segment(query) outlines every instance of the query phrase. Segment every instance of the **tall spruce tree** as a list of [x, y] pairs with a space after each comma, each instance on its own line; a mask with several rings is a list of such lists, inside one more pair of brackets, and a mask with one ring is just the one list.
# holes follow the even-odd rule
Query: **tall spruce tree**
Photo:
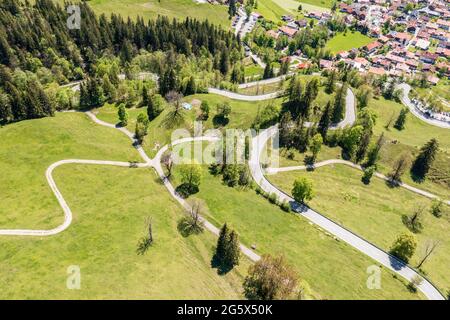
[[213, 258], [213, 259], [217, 265], [222, 265], [224, 262], [227, 249], [227, 245], [229, 241], [229, 230], [227, 224], [225, 223], [222, 227], [220, 231], [219, 236], [217, 243], [215, 254]]
[[326, 106], [322, 114], [318, 124], [318, 131], [322, 136], [323, 140], [326, 141], [327, 135], [328, 130], [331, 123], [332, 111], [332, 106], [330, 101], [328, 101]]
[[341, 121], [344, 117], [346, 105], [346, 97], [348, 86], [345, 82], [338, 90], [336, 94], [334, 105], [334, 108], [332, 117], [332, 121], [333, 123], [337, 123]]

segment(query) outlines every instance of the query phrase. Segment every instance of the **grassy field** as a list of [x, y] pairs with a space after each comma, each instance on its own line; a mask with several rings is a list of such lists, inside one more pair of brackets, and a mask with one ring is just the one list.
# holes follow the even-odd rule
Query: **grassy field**
[[413, 89], [422, 94], [430, 94], [430, 93], [434, 96], [443, 99], [448, 103], [443, 103], [443, 110], [447, 112], [450, 112], [450, 80], [446, 79], [441, 79], [438, 84], [429, 88], [415, 88]]
[[283, 3], [286, 1], [281, 2], [274, 0], [258, 0], [258, 6], [255, 11], [263, 15], [265, 19], [270, 20], [276, 23], [281, 22], [281, 17], [284, 15], [293, 13], [290, 7], [288, 7]]
[[262, 78], [264, 71], [265, 70], [258, 65], [254, 64], [249, 64], [251, 65], [245, 66], [245, 76], [248, 81], [252, 81], [253, 79], [257, 79]]
[[385, 173], [389, 173], [392, 169], [392, 165], [397, 157], [401, 154], [405, 152], [416, 155], [421, 147], [432, 138], [436, 138], [440, 145], [440, 150], [433, 165], [429, 176], [434, 178], [435, 183], [428, 179], [421, 183], [417, 183], [412, 180], [409, 174], [404, 174], [403, 181], [419, 188], [427, 190], [445, 198], [449, 198], [450, 190], [450, 131], [430, 125], [422, 121], [410, 113], [407, 116], [406, 124], [404, 130], [400, 131], [392, 127], [386, 130], [386, 124], [390, 121], [391, 117], [395, 120], [404, 105], [381, 98], [371, 100], [369, 107], [374, 110], [378, 116], [374, 132], [377, 137], [384, 131], [387, 142], [381, 152], [381, 158], [379, 164], [379, 170]]
[[[216, 238], [207, 232], [197, 236], [182, 237], [177, 230], [177, 222], [182, 215], [181, 210], [162, 185], [156, 182], [156, 176], [151, 169], [132, 169], [96, 166], [71, 165], [55, 169], [55, 179], [74, 213], [74, 223], [61, 234], [47, 238], [1, 237], [0, 268], [0, 299], [236, 299], [241, 298], [243, 274], [248, 265], [244, 258], [241, 268], [221, 277], [209, 266]], [[152, 218], [155, 243], [143, 256], [136, 253], [137, 243], [145, 233], [145, 221], [148, 216]], [[67, 268], [72, 265], [79, 265], [81, 273], [81, 290], [66, 289]]]
[[383, 268], [382, 275], [382, 290], [369, 290], [366, 286], [367, 275], [365, 270], [375, 262], [344, 243], [337, 240], [322, 230], [312, 225], [302, 218], [296, 215], [283, 212], [279, 207], [271, 204], [261, 196], [257, 195], [254, 190], [241, 190], [225, 186], [219, 177], [211, 176], [205, 167], [200, 187], [200, 192], [194, 197], [203, 201], [203, 207], [209, 220], [218, 226], [226, 222], [239, 233], [241, 241], [248, 246], [255, 245], [257, 253], [284, 254], [298, 272], [300, 276], [310, 287], [312, 292], [324, 299], [418, 299], [422, 296], [409, 293], [403, 281], [394, 278], [391, 273]]
[[[109, 16], [113, 13], [120, 14], [125, 17], [135, 18], [138, 16], [144, 17], [145, 19], [154, 18], [160, 15], [167, 16], [171, 18], [183, 19], [187, 17], [194, 18], [201, 20], [209, 19], [213, 23], [220, 25], [226, 29], [230, 28], [231, 24], [229, 20], [226, 6], [206, 4], [199, 4], [192, 0], [90, 0], [89, 4], [98, 15], [103, 13]], [[63, 4], [65, 0], [53, 0]]]
[[411, 215], [415, 208], [424, 205], [426, 209], [424, 216], [424, 231], [417, 235], [419, 246], [411, 262], [411, 266], [416, 266], [423, 255], [423, 251], [427, 241], [432, 239], [441, 241], [439, 247], [422, 268], [427, 275], [445, 292], [450, 288], [450, 276], [447, 271], [450, 263], [450, 215], [439, 219], [433, 216], [429, 211], [431, 203], [429, 199], [415, 194], [402, 188], [391, 188], [381, 179], [373, 178], [370, 185], [364, 185], [361, 181], [362, 173], [352, 168], [341, 165], [335, 165], [317, 169], [311, 172], [300, 171], [280, 173], [268, 176], [271, 181], [288, 193], [291, 193], [292, 186], [295, 179], [302, 177], [309, 177], [313, 182], [316, 195], [313, 200], [309, 202], [310, 206], [315, 209], [383, 248], [388, 250], [398, 234], [408, 231], [402, 220], [402, 215]]
[[83, 113], [59, 113], [53, 118], [46, 118], [37, 120], [23, 121], [0, 128], [0, 138], [2, 142], [0, 150], [0, 166], [1, 174], [0, 192], [2, 199], [0, 203], [0, 228], [52, 228], [62, 223], [63, 219], [63, 214], [53, 194], [47, 184], [45, 173], [48, 166], [57, 161], [64, 159], [95, 159], [102, 160], [135, 161], [140, 160], [138, 153], [131, 146], [131, 141], [124, 135], [117, 131], [102, 127], [91, 122]]
[[[332, 6], [335, 1], [336, 0], [301, 0], [300, 2], [306, 9], [308, 6], [318, 7], [322, 8], [331, 9]], [[278, 0], [281, 1], [283, 0]]]
[[[208, 101], [210, 108], [210, 116], [203, 124], [204, 129], [214, 128], [213, 118], [216, 113], [216, 104], [228, 102], [231, 107], [231, 113], [229, 117], [230, 121], [225, 128], [234, 128], [246, 129], [250, 128], [257, 114], [258, 108], [262, 109], [270, 103], [270, 101], [251, 102], [239, 101], [216, 95], [208, 94], [197, 94], [185, 98], [185, 101], [190, 102], [194, 100], [203, 101]], [[150, 123], [148, 136], [145, 139], [144, 147], [149, 155], [153, 156], [158, 151], [154, 144], [159, 144], [161, 147], [170, 142], [172, 132], [177, 128], [167, 129], [164, 125], [164, 120], [167, 115], [167, 110]], [[110, 123], [118, 123], [117, 108], [111, 105], [106, 105], [96, 111], [99, 118]], [[199, 106], [194, 106], [192, 110], [185, 112], [185, 123], [177, 127], [184, 128], [192, 132], [195, 121], [200, 113]], [[129, 122], [128, 129], [134, 132], [135, 122], [137, 115], [141, 112], [146, 112], [146, 108], [130, 109], [129, 114], [130, 118]], [[281, 105], [281, 99], [276, 99], [273, 101], [277, 106]]]
[[354, 48], [360, 48], [370, 43], [374, 40], [369, 37], [358, 32], [349, 32], [345, 33], [340, 33], [328, 41], [326, 45], [326, 49], [330, 50], [332, 54], [337, 54], [338, 52], [350, 50]]

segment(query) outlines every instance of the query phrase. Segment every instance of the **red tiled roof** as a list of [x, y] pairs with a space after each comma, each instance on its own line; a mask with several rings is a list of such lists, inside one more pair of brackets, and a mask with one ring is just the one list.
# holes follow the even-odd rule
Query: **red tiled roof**
[[296, 29], [285, 26], [284, 26], [280, 28], [280, 31], [291, 37], [295, 35], [298, 31], [297, 29], [296, 31]]
[[381, 44], [379, 42], [375, 41], [376, 42], [369, 43], [369, 44], [364, 47], [366, 47], [368, 51], [370, 51], [380, 46]]

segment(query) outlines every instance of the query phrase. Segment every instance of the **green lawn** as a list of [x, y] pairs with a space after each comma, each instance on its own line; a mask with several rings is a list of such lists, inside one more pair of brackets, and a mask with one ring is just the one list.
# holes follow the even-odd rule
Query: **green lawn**
[[292, 14], [291, 9], [291, 8], [285, 6], [283, 2], [280, 2], [276, 0], [259, 0], [258, 3], [258, 7], [253, 11], [255, 11], [263, 15], [265, 19], [270, 20], [276, 23], [281, 22], [281, 17], [284, 15], [288, 14]]
[[335, 165], [316, 169], [312, 172], [300, 171], [286, 172], [268, 176], [272, 183], [280, 187], [287, 193], [291, 193], [293, 182], [300, 177], [307, 177], [313, 181], [315, 196], [313, 200], [309, 202], [310, 206], [353, 231], [383, 248], [388, 250], [398, 234], [408, 231], [402, 221], [402, 215], [409, 215], [413, 213], [414, 209], [421, 205], [426, 206], [426, 211], [424, 215], [424, 231], [417, 235], [419, 246], [411, 262], [411, 266], [416, 266], [423, 254], [424, 247], [429, 239], [440, 240], [440, 245], [433, 255], [423, 266], [423, 270], [443, 292], [450, 288], [450, 276], [448, 272], [448, 266], [450, 262], [450, 215], [439, 219], [432, 216], [429, 210], [432, 201], [402, 188], [391, 188], [382, 180], [374, 177], [369, 185], [364, 185], [361, 181], [362, 172], [343, 165]]
[[247, 81], [253, 81], [253, 79], [255, 79], [262, 78], [264, 71], [265, 70], [258, 65], [254, 64], [249, 64], [251, 65], [245, 66], [245, 75], [246, 79], [250, 79]]
[[[202, 20], [208, 19], [213, 23], [220, 25], [228, 30], [231, 25], [229, 20], [226, 6], [206, 4], [198, 4], [192, 0], [92, 0], [88, 3], [98, 15], [103, 13], [109, 16], [113, 13], [120, 14], [125, 17], [135, 18], [138, 16], [144, 17], [144, 21], [150, 18], [155, 18], [159, 15], [166, 16], [173, 18], [183, 19], [187, 17]], [[53, 0], [63, 4], [64, 0]]]
[[369, 290], [366, 286], [367, 275], [365, 270], [374, 263], [371, 259], [340, 241], [336, 240], [327, 233], [297, 215], [285, 213], [262, 197], [256, 194], [254, 190], [240, 190], [228, 187], [223, 185], [220, 178], [211, 176], [205, 167], [200, 187], [200, 192], [194, 197], [204, 201], [203, 207], [209, 220], [218, 226], [226, 222], [239, 233], [241, 241], [248, 246], [256, 245], [256, 251], [261, 254], [268, 253], [275, 255], [284, 254], [310, 288], [314, 298], [333, 299], [418, 299], [422, 296], [409, 293], [403, 281], [396, 278], [384, 268], [382, 272], [382, 290]]
[[373, 39], [369, 37], [358, 32], [349, 32], [345, 33], [340, 33], [328, 41], [326, 45], [326, 49], [329, 49], [333, 54], [337, 54], [338, 52], [350, 50], [354, 48], [360, 48], [374, 41]]
[[[312, 11], [316, 11], [319, 10], [315, 8], [322, 8], [331, 9], [332, 6], [335, 1], [336, 0], [300, 0], [302, 1], [298, 1], [303, 5], [304, 9], [306, 9]], [[278, 0], [281, 1], [285, 1], [283, 0]]]
[[[0, 299], [241, 299], [243, 275], [249, 264], [243, 259], [241, 267], [225, 276], [220, 276], [209, 265], [216, 239], [208, 232], [183, 239], [177, 230], [177, 222], [182, 215], [180, 207], [170, 196], [151, 169], [133, 169], [97, 166], [69, 165], [55, 170], [55, 179], [61, 191], [74, 213], [74, 221], [68, 229], [59, 235], [43, 238], [17, 237], [0, 237], [1, 250], [0, 255]], [[137, 244], [145, 232], [145, 221], [148, 216], [152, 218], [155, 243], [143, 256], [136, 253]], [[72, 265], [79, 265], [81, 273], [81, 290], [66, 289], [67, 268]]]
[[139, 155], [131, 146], [131, 141], [121, 133], [95, 124], [89, 120], [86, 115], [79, 113], [57, 113], [56, 117], [25, 121], [0, 127], [0, 168], [1, 174], [0, 192], [2, 199], [0, 203], [0, 228], [52, 228], [62, 223], [63, 215], [58, 203], [48, 185], [45, 176], [45, 172], [48, 166], [57, 161], [65, 159], [88, 159], [130, 161], [140, 161]]

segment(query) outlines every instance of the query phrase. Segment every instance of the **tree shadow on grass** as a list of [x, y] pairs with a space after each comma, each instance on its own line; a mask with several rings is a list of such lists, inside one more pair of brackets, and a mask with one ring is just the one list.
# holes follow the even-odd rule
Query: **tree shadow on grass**
[[413, 181], [417, 183], [423, 183], [425, 179], [426, 178], [422, 175], [420, 175], [416, 173], [412, 170], [410, 172], [410, 176]]
[[181, 197], [185, 199], [189, 197], [191, 195], [195, 194], [199, 192], [199, 190], [198, 186], [193, 185], [185, 183], [182, 184], [175, 188], [175, 190]]
[[400, 186], [400, 181], [398, 181], [391, 179], [388, 175], [388, 180], [385, 181], [386, 186], [387, 186], [392, 189], [397, 188]]
[[229, 118], [224, 117], [220, 115], [215, 115], [212, 120], [213, 124], [214, 127], [217, 128], [226, 126], [229, 122]]
[[217, 273], [220, 275], [224, 275], [231, 271], [233, 268], [233, 267], [223, 263], [217, 256], [215, 253], [211, 261], [211, 267], [215, 269], [217, 269]]
[[149, 237], [143, 237], [138, 243], [136, 251], [138, 255], [144, 255], [152, 244], [152, 242]]
[[187, 215], [186, 217], [182, 217], [178, 222], [177, 227], [177, 229], [184, 238], [186, 238], [190, 236], [191, 235], [197, 235], [202, 233], [204, 229], [200, 226], [194, 226], [190, 221], [190, 219]]

